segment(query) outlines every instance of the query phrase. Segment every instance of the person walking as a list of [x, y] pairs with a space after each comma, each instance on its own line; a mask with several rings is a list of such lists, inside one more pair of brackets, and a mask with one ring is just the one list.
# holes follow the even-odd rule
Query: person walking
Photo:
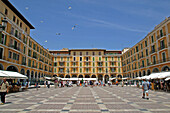
[[58, 81], [57, 78], [54, 82], [55, 88], [57, 88]]
[[3, 80], [0, 91], [1, 99], [2, 104], [1, 102], [2, 105], [5, 104], [5, 95], [8, 93], [9, 89], [9, 84], [6, 80], [6, 78], [3, 78]]
[[50, 81], [48, 81], [48, 88], [50, 88]]
[[44, 82], [44, 88], [46, 88], [46, 79]]
[[36, 85], [35, 83], [37, 91], [38, 91], [38, 80], [36, 80]]
[[143, 96], [142, 98], [145, 99], [145, 92], [147, 97], [146, 99], [149, 100], [148, 95], [149, 97], [148, 90], [149, 86], [148, 81], [147, 83], [145, 79], [144, 79], [142, 84]]

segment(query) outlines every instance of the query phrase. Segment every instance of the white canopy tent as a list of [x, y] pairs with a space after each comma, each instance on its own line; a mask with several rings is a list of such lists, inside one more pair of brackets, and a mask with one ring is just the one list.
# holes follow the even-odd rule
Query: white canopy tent
[[114, 80], [118, 78], [116, 77], [112, 78], [109, 78], [109, 80]]
[[165, 81], [169, 81], [170, 79], [170, 77], [169, 77], [165, 79]]
[[11, 79], [28, 79], [28, 77], [17, 72], [7, 71], [0, 70], [0, 78], [4, 78], [4, 77], [8, 79], [10, 78]]
[[157, 77], [160, 79], [161, 79], [165, 78], [170, 77], [170, 72], [163, 72]]

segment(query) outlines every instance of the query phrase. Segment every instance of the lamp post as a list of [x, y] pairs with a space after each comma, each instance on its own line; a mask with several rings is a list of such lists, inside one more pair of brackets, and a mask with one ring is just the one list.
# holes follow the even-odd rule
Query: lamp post
[[7, 22], [6, 18], [5, 17], [2, 21], [2, 26], [0, 23], [0, 44], [2, 40], [2, 31], [4, 31], [7, 25], [8, 20]]

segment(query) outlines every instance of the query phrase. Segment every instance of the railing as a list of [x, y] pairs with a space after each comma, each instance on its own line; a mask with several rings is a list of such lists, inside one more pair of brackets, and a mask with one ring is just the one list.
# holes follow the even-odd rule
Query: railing
[[152, 50], [151, 52], [150, 50], [150, 54], [157, 52], [156, 50]]
[[163, 45], [165, 46], [161, 46], [157, 49], [160, 50], [167, 48], [167, 45]]
[[162, 38], [160, 37], [166, 36], [166, 35], [165, 31], [162, 35], [163, 36], [159, 35], [158, 34], [157, 39]]
[[163, 59], [155, 61], [156, 62], [148, 63], [148, 67], [149, 66], [157, 64], [166, 62], [170, 61], [170, 57]]
[[13, 45], [9, 43], [8, 46], [9, 47], [10, 47], [19, 51], [21, 51], [21, 49], [20, 48]]

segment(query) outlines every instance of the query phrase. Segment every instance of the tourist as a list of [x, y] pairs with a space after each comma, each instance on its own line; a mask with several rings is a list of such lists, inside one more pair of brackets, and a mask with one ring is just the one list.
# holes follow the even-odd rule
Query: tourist
[[103, 86], [103, 81], [101, 81], [101, 86]]
[[149, 86], [148, 81], [147, 83], [145, 79], [144, 79], [142, 84], [143, 96], [142, 98], [145, 99], [145, 92], [147, 97], [146, 99], [149, 100], [148, 95], [149, 97], [148, 90]]
[[125, 81], [126, 86], [129, 84], [127, 83], [129, 82]]
[[0, 91], [1, 99], [2, 104], [1, 102], [2, 105], [5, 104], [5, 95], [8, 93], [9, 89], [9, 85], [7, 81], [6, 82], [6, 78], [3, 78], [3, 80]]
[[47, 86], [49, 89], [50, 87], [50, 81], [48, 81]]
[[35, 83], [37, 91], [38, 91], [38, 80], [36, 80], [36, 85]]
[[54, 82], [55, 88], [57, 88], [57, 82], [58, 84], [57, 78]]
[[46, 81], [44, 81], [44, 88], [46, 88]]
[[118, 81], [116, 81], [116, 86], [118, 86]]

